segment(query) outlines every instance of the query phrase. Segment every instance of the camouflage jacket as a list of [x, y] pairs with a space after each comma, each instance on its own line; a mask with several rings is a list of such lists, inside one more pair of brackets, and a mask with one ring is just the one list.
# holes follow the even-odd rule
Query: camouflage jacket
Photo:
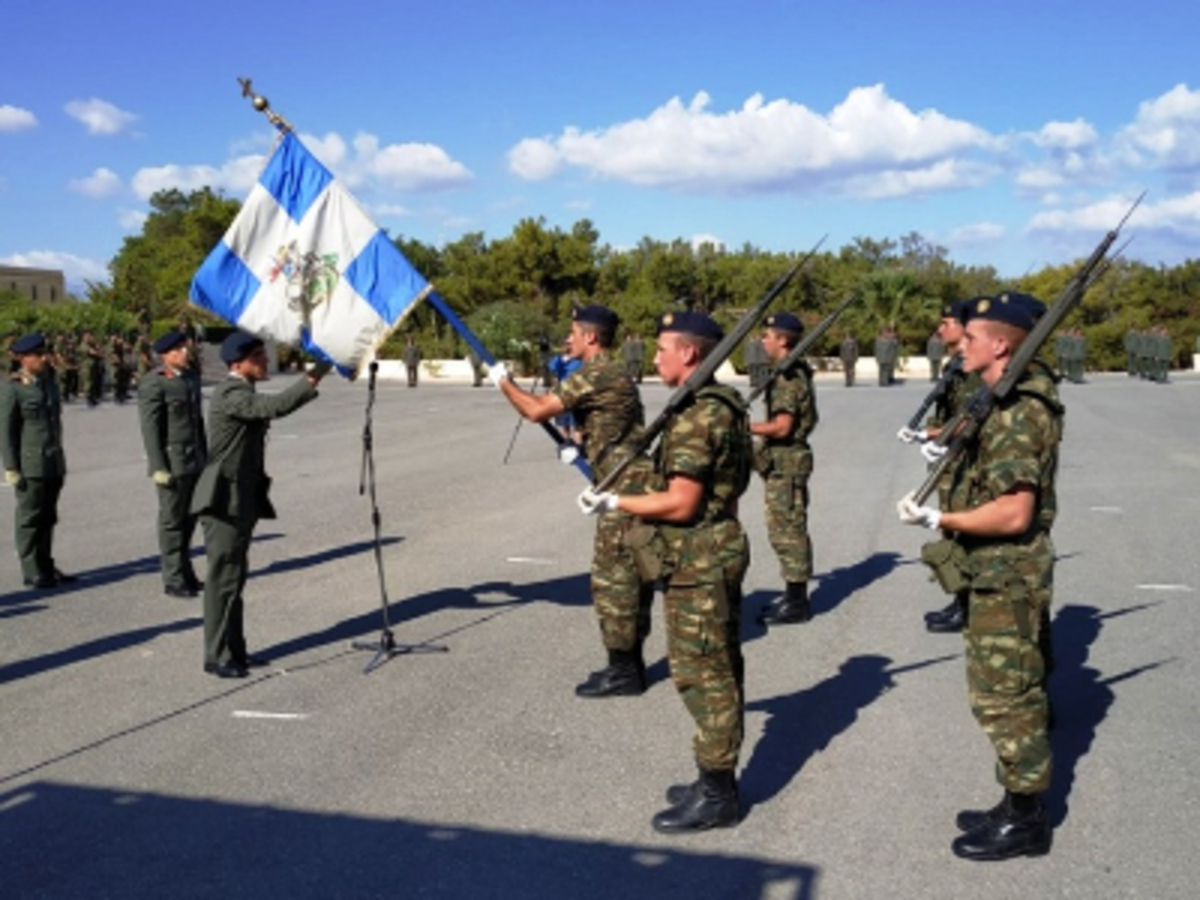
[[[644, 410], [637, 387], [624, 364], [610, 352], [605, 351], [596, 355], [555, 387], [554, 391], [574, 417], [583, 439], [583, 451], [598, 480], [603, 479], [641, 437], [644, 424]], [[621, 493], [628, 476], [624, 476], [614, 488]], [[640, 467], [646, 474], [650, 470], [648, 462]], [[636, 462], [630, 469], [640, 468]]]
[[950, 510], [973, 509], [1013, 491], [1019, 486], [1030, 486], [1035, 492], [1034, 518], [1027, 532], [1015, 537], [987, 538], [957, 534], [956, 539], [966, 550], [973, 587], [980, 589], [1001, 589], [1015, 578], [1040, 584], [1046, 581], [1053, 565], [1053, 546], [1049, 538], [1057, 509], [1055, 485], [1064, 415], [1052, 374], [1044, 364], [1035, 360], [1010, 394], [989, 415], [973, 442], [969, 444], [954, 477], [948, 501]]
[[62, 444], [61, 405], [58, 384], [52, 373], [48, 372], [37, 378], [20, 371], [10, 375], [6, 383], [0, 385], [0, 453], [5, 470], [17, 471], [27, 478], [63, 479], [66, 474], [66, 462]]
[[766, 389], [765, 401], [768, 420], [782, 414], [792, 415], [794, 424], [791, 434], [783, 438], [768, 438], [763, 441], [763, 451], [757, 456], [756, 468], [764, 475], [773, 472], [794, 475], [804, 459], [812, 454], [807, 440], [819, 421], [812, 379], [812, 372], [808, 365], [801, 361], [778, 376]]
[[661, 523], [658, 528], [664, 540], [664, 559], [676, 582], [710, 580], [724, 571], [746, 566], [749, 550], [737, 516], [737, 503], [748, 484], [752, 454], [746, 401], [734, 388], [713, 383], [697, 392], [694, 402], [682, 409], [670, 422], [657, 448], [655, 464], [656, 489], [664, 490], [669, 476], [684, 476], [703, 485], [703, 498], [695, 519], [689, 523]]

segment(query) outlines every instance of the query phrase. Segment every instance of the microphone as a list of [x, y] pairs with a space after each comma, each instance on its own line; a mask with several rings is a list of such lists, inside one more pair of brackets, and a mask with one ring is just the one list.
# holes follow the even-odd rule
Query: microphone
[[373, 360], [369, 365], [369, 380], [368, 387], [369, 391], [373, 391], [375, 388], [376, 377], [378, 368], [378, 362]]

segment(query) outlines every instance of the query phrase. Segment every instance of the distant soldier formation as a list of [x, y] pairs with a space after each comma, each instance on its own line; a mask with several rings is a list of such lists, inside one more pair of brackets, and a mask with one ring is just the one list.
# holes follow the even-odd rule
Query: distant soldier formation
[[1127, 372], [1129, 376], [1163, 384], [1167, 383], [1173, 353], [1172, 340], [1166, 328], [1161, 326], [1155, 326], [1144, 329], [1130, 329], [1125, 336], [1125, 346], [1127, 362]]

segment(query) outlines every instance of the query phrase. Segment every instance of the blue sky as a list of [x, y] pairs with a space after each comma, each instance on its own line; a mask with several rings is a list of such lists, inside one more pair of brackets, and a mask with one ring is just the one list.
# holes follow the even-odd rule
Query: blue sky
[[590, 218], [607, 244], [629, 248], [643, 238], [715, 240], [735, 249], [747, 243], [769, 250], [805, 250], [826, 232], [833, 248], [860, 236], [894, 238], [914, 230], [947, 247], [955, 262], [995, 264], [1005, 276], [1085, 254], [1144, 187], [1150, 194], [1128, 227], [1131, 257], [1155, 264], [1193, 258], [1200, 230], [1200, 6], [1177, 2], [866, 2], [611, 0], [288, 3], [42, 0], [5, 6], [5, 50], [0, 56], [0, 262], [65, 268], [70, 283], [99, 279], [125, 236], [138, 233], [154, 189], [209, 185], [241, 200], [270, 148], [274, 130], [240, 97], [236, 77], [247, 75], [387, 230], [440, 246], [472, 231], [503, 238], [521, 218], [543, 216], [552, 227]]

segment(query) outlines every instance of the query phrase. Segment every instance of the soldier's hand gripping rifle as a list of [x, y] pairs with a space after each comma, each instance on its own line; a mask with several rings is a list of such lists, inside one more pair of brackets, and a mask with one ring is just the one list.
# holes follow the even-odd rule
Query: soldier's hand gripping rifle
[[1079, 302], [1096, 277], [1106, 269], [1105, 258], [1121, 229], [1145, 196], [1144, 191], [1134, 202], [1114, 229], [1107, 233], [1090, 256], [1073, 276], [1013, 355], [1000, 378], [994, 386], [985, 385], [978, 389], [965, 406], [939, 433], [936, 444], [945, 448], [945, 452], [912, 497], [917, 505], [924, 504], [965, 446], [978, 432], [997, 403], [1009, 394], [1049, 337]]
[[812, 249], [779, 279], [763, 297], [741, 318], [668, 400], [663, 410], [643, 432], [633, 451], [622, 459], [591, 491], [597, 495], [611, 489], [623, 471], [637, 458], [642, 456], [651, 446], [673, 416], [691, 402], [696, 392], [711, 380], [717, 370], [749, 332], [755, 327], [770, 305], [814, 256], [828, 235], [822, 237]]
[[751, 404], [764, 393], [771, 383], [807, 354], [808, 350], [827, 333], [840, 316], [857, 298], [857, 294], [851, 294], [788, 353], [786, 357], [774, 365], [763, 382], [748, 395], [746, 404]]
[[941, 401], [948, 393], [951, 381], [961, 372], [963, 363], [961, 354], [956, 354], [946, 366], [932, 390], [928, 394], [908, 422], [898, 433], [899, 439], [908, 443], [920, 436], [921, 423], [929, 409], [936, 403]]

